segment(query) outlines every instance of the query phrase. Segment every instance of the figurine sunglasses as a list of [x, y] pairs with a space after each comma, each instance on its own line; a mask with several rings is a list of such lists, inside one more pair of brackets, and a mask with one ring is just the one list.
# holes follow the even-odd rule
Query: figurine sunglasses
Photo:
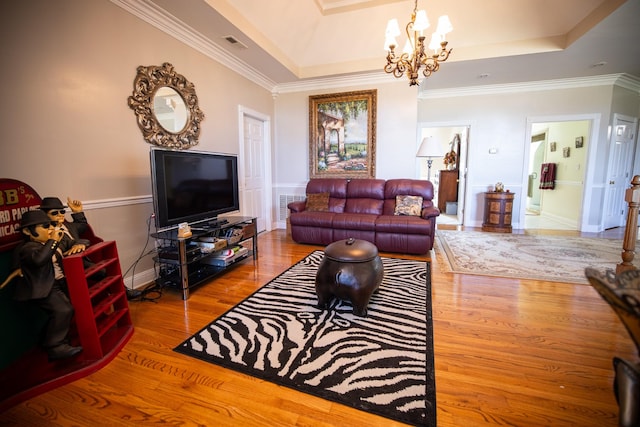
[[58, 224], [54, 222], [49, 222], [45, 223], [39, 224], [41, 227], [47, 229], [51, 227], [54, 227]]

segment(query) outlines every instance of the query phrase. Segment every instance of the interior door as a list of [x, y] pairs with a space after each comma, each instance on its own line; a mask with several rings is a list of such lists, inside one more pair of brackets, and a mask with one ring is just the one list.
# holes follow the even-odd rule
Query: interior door
[[465, 196], [466, 194], [466, 183], [468, 168], [467, 169], [469, 138], [469, 126], [466, 126], [460, 129], [461, 139], [459, 158], [459, 175], [458, 198], [458, 203], [457, 220], [460, 225], [464, 225]]
[[[458, 168], [457, 197], [457, 211], [454, 218], [444, 214], [439, 218], [440, 224], [456, 225], [464, 225], [464, 219], [466, 196], [466, 186], [470, 131], [470, 126], [466, 125], [458, 125], [429, 127], [421, 124], [418, 131], [420, 142], [425, 137], [430, 136], [440, 143], [443, 153], [453, 149], [457, 151]], [[431, 180], [434, 186], [434, 191], [435, 195], [434, 202], [442, 196], [439, 194], [440, 182], [439, 172], [438, 174], [431, 173]], [[428, 172], [424, 166], [426, 164], [420, 162], [421, 158], [416, 158], [419, 164], [416, 177], [419, 179], [428, 179]], [[433, 159], [433, 168], [435, 171], [444, 169], [443, 157]], [[459, 136], [459, 144], [454, 144], [455, 134]]]
[[608, 173], [607, 177], [605, 213], [604, 218], [604, 228], [607, 229], [626, 225], [626, 218], [627, 204], [624, 199], [626, 190], [629, 186], [631, 178], [635, 148], [635, 130], [636, 124], [634, 121], [625, 119], [616, 115], [614, 118], [614, 124], [610, 142], [609, 153]]
[[544, 162], [545, 158], [546, 138], [547, 133], [545, 132], [536, 135], [532, 135], [530, 149], [530, 158], [529, 177], [527, 185], [527, 196], [526, 209], [532, 213], [540, 214], [541, 208], [541, 202], [540, 177], [541, 166]]
[[266, 230], [267, 218], [268, 218], [266, 196], [265, 159], [265, 126], [262, 120], [247, 115], [243, 115], [243, 155], [243, 179], [244, 183], [243, 194], [243, 203], [242, 210], [244, 215], [257, 218], [257, 224], [258, 232]]

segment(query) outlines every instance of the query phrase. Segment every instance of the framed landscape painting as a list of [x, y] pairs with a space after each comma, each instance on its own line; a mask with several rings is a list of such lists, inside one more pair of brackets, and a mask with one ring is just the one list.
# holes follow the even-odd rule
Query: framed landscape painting
[[332, 94], [309, 96], [309, 146], [310, 178], [332, 177], [359, 178], [375, 178], [376, 123], [377, 93], [376, 89]]

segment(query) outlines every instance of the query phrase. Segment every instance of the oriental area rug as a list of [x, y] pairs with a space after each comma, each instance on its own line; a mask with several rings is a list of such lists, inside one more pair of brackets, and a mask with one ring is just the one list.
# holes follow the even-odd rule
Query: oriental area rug
[[530, 235], [469, 231], [437, 230], [435, 246], [437, 258], [445, 268], [449, 268], [450, 272], [466, 274], [584, 284], [588, 284], [585, 274], [585, 268], [590, 267], [603, 271], [607, 269], [615, 269], [617, 263], [621, 262], [622, 240], [578, 237], [538, 235]]
[[316, 308], [315, 276], [323, 254], [321, 250], [310, 254], [174, 349], [178, 352], [303, 392], [407, 424], [436, 426], [436, 412], [431, 303], [431, 270], [428, 262], [383, 257], [384, 277], [379, 289], [371, 296], [366, 317], [354, 316], [350, 302], [334, 299], [327, 311]]

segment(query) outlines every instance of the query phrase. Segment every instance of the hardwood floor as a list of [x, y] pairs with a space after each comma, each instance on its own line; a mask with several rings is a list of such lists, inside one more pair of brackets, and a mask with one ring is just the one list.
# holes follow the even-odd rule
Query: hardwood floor
[[[615, 314], [590, 286], [444, 273], [432, 255], [432, 289], [438, 426], [616, 426], [617, 407], [612, 390], [612, 357], [617, 356], [636, 361], [633, 343]], [[189, 300], [183, 302], [177, 292], [166, 290], [156, 302], [130, 302], [135, 331], [134, 336], [112, 363], [94, 374], [20, 404], [0, 415], [0, 426], [121, 426], [156, 424], [192, 426], [394, 426], [398, 423], [222, 368], [173, 352], [175, 346], [313, 250], [323, 248], [293, 243], [283, 229], [259, 236], [260, 253], [256, 266], [248, 260], [210, 283], [196, 289]], [[621, 230], [590, 236], [622, 238]], [[429, 256], [421, 257], [381, 254], [387, 256], [428, 260]], [[580, 235], [576, 232], [561, 232], [570, 235]]]

